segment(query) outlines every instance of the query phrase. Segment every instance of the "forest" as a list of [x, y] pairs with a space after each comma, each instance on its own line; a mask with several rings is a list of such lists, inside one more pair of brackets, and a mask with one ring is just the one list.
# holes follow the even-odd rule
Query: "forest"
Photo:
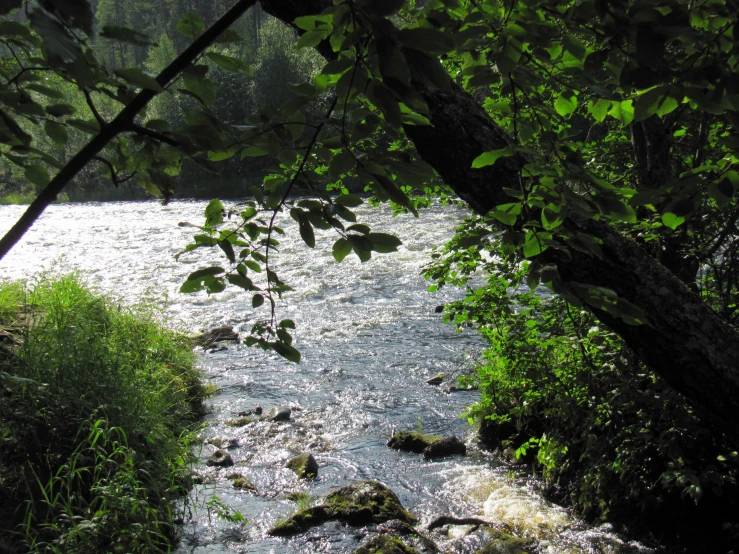
[[[10, 1], [0, 6], [0, 193], [7, 202], [28, 201], [30, 207], [0, 242], [0, 257], [5, 256], [52, 202], [146, 198], [247, 198], [237, 212], [212, 199], [182, 256], [203, 249], [219, 252], [223, 262], [193, 271], [180, 287], [182, 293], [240, 291], [263, 316], [250, 327], [245, 343], [297, 363], [302, 359], [293, 320], [281, 318], [281, 298], [293, 290], [274, 266], [283, 229], [274, 222], [278, 212], [290, 215], [306, 248], [329, 248], [338, 264], [351, 255], [363, 262], [400, 248], [402, 238], [357, 221], [358, 209], [388, 203], [395, 214], [422, 219], [430, 205], [464, 206], [469, 216], [423, 270], [431, 291], [457, 286], [465, 297], [443, 307], [447, 324], [478, 330], [487, 345], [481, 360], [459, 384], [479, 389], [481, 398], [464, 412], [485, 446], [526, 462], [546, 485], [546, 495], [589, 521], [618, 521], [637, 536], [650, 536], [670, 550], [731, 552], [738, 540], [739, 292], [738, 234], [739, 154], [739, 3], [732, 0], [505, 1], [491, 0], [287, 0], [190, 2], [186, 0]], [[334, 234], [330, 245], [316, 241], [320, 230]]]

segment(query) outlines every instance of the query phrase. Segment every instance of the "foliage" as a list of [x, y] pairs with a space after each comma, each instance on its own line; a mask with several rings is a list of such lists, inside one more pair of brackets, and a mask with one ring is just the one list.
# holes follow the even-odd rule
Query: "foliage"
[[87, 290], [74, 275], [52, 280], [43, 280], [29, 290], [21, 283], [5, 283], [0, 290], [0, 315], [4, 331], [0, 377], [4, 393], [0, 400], [0, 428], [3, 437], [0, 471], [0, 488], [7, 499], [2, 515], [3, 539], [22, 520], [22, 536], [32, 552], [136, 552], [164, 550], [173, 538], [173, 521], [179, 515], [174, 503], [190, 486], [190, 429], [201, 412], [204, 392], [193, 364], [194, 358], [186, 338], [162, 328], [148, 309], [125, 309]]
[[[661, 540], [704, 543], [707, 532], [714, 533], [711, 540], [718, 544], [722, 535], [721, 524], [736, 526], [737, 483], [739, 459], [722, 435], [696, 413], [684, 399], [638, 361], [618, 337], [602, 327], [593, 315], [526, 285], [527, 267], [498, 258], [489, 262], [490, 276], [464, 299], [448, 306], [444, 318], [460, 327], [476, 327], [489, 343], [473, 375], [462, 380], [480, 387], [481, 401], [468, 408], [465, 416], [481, 425], [481, 437], [489, 447], [505, 449], [533, 463], [557, 498], [571, 503], [580, 514], [590, 519], [619, 520], [665, 533]], [[690, 536], [690, 529], [700, 529], [700, 536]]]

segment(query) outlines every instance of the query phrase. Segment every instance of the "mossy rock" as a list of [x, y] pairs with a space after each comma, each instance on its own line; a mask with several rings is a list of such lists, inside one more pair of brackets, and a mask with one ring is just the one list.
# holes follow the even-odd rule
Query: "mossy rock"
[[259, 420], [252, 417], [245, 416], [237, 418], [228, 420], [224, 423], [228, 426], [235, 427], [241, 427]]
[[428, 447], [439, 439], [439, 437], [415, 432], [399, 431], [388, 441], [387, 446], [394, 449], [417, 453], [422, 453]]
[[525, 539], [519, 538], [503, 533], [498, 533], [496, 537], [480, 549], [476, 554], [533, 554], [535, 543], [532, 539]]
[[287, 536], [296, 534], [321, 524], [331, 518], [329, 513], [324, 506], [319, 505], [302, 510], [282, 521], [276, 523], [266, 534], [273, 536]]
[[381, 523], [390, 520], [398, 520], [411, 524], [416, 523], [416, 518], [411, 513], [404, 509], [395, 493], [383, 484], [372, 480], [362, 480], [340, 488], [332, 492], [326, 497], [325, 502], [332, 514], [333, 518], [353, 524]]
[[239, 477], [234, 479], [232, 483], [233, 487], [239, 490], [244, 490], [253, 492], [257, 492], [257, 488], [248, 478], [244, 477]]
[[411, 524], [416, 522], [416, 518], [411, 513], [404, 509], [398, 498], [390, 489], [378, 482], [370, 480], [362, 480], [337, 489], [328, 494], [320, 505], [301, 510], [284, 521], [277, 524], [268, 531], [268, 535], [279, 536], [290, 535], [304, 531], [313, 526], [318, 525], [328, 520], [337, 520], [354, 525], [361, 525], [373, 523], [381, 523], [394, 519]]
[[303, 453], [293, 458], [286, 463], [285, 467], [295, 472], [299, 479], [311, 479], [316, 478], [319, 467], [315, 459], [311, 453]]
[[355, 550], [352, 554], [419, 554], [418, 550], [411, 548], [395, 537], [388, 535], [381, 535], [374, 538], [362, 546]]
[[423, 450], [424, 458], [428, 460], [453, 455], [466, 455], [466, 445], [459, 439], [455, 436], [451, 436], [435, 441]]

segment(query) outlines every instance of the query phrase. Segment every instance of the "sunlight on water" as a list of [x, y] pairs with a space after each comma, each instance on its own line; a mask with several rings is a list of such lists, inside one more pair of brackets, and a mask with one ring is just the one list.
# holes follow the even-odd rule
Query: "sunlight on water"
[[[393, 218], [387, 211], [359, 209], [357, 218], [375, 230], [395, 233], [405, 242], [395, 255], [377, 255], [363, 265], [352, 255], [341, 264], [334, 263], [330, 248], [337, 236], [318, 230], [316, 250], [301, 243], [294, 221], [283, 217], [280, 223], [286, 231], [275, 264], [280, 277], [294, 288], [278, 306], [279, 317], [297, 321], [296, 344], [304, 357], [300, 365], [289, 364], [277, 356], [237, 345], [201, 355], [200, 366], [218, 390], [210, 405], [200, 447], [203, 460], [219, 445], [227, 445], [236, 465], [224, 471], [199, 465], [205, 484], [195, 491], [200, 505], [214, 494], [245, 516], [250, 524], [243, 526], [223, 522], [201, 507], [183, 530], [182, 553], [349, 553], [366, 540], [369, 531], [328, 523], [290, 540], [266, 537], [266, 529], [298, 507], [287, 495], [301, 490], [316, 498], [336, 487], [358, 479], [372, 478], [386, 483], [425, 525], [440, 515], [478, 516], [511, 533], [540, 540], [539, 552], [605, 553], [650, 552], [639, 545], [626, 543], [607, 527], [591, 528], [573, 519], [568, 511], [545, 502], [526, 483], [510, 479], [501, 463], [470, 446], [470, 457], [427, 462], [420, 456], [390, 450], [384, 445], [394, 430], [412, 430], [421, 425], [424, 432], [465, 437], [471, 430], [459, 414], [478, 397], [472, 391], [450, 393], [443, 387], [432, 387], [425, 382], [440, 371], [451, 377], [464, 373], [484, 345], [473, 332], [459, 333], [443, 325], [434, 307], [459, 297], [459, 291], [426, 292], [427, 284], [419, 275], [433, 248], [448, 239], [464, 213], [436, 207], [418, 219], [408, 216]], [[201, 224], [205, 202], [176, 202], [166, 207], [153, 202], [54, 205], [0, 264], [0, 278], [34, 278], [45, 271], [59, 272], [82, 271], [92, 286], [129, 305], [147, 297], [162, 305], [166, 324], [191, 332], [228, 323], [244, 334], [262, 313], [252, 311], [250, 295], [231, 290], [209, 298], [205, 293], [183, 295], [177, 291], [189, 273], [200, 267], [224, 264], [218, 252], [202, 249], [173, 259], [191, 237], [192, 229], [176, 226], [181, 220]], [[431, 537], [447, 552], [475, 552], [482, 539], [465, 528], [452, 526], [447, 536], [437, 532]], [[290, 422], [255, 422], [237, 428], [226, 423], [255, 407], [290, 406]], [[299, 482], [284, 462], [304, 450], [312, 452], [320, 465], [319, 476], [313, 483]], [[17, 206], [0, 206], [0, 232], [7, 230], [24, 209]], [[226, 475], [236, 471], [253, 482], [257, 493], [235, 490]]]

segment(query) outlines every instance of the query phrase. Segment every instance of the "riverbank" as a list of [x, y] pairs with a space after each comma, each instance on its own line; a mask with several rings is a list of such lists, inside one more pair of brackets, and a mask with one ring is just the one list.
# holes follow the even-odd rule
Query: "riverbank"
[[52, 280], [43, 279], [31, 288], [17, 281], [0, 284], [0, 433], [3, 437], [0, 450], [0, 552], [73, 552], [77, 554], [152, 552], [168, 550], [175, 536], [175, 521], [185, 507], [181, 502], [191, 487], [192, 434], [203, 411], [205, 392], [188, 339], [161, 326], [149, 308], [127, 309], [91, 292], [74, 275]]

